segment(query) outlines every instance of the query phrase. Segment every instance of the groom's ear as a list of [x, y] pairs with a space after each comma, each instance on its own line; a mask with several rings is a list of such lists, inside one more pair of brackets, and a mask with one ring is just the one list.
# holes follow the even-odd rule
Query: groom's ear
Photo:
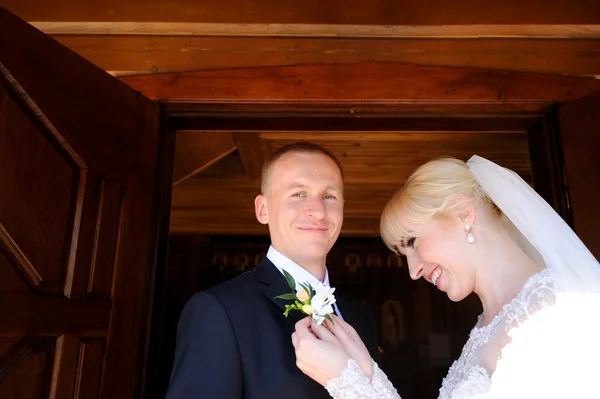
[[263, 194], [259, 194], [255, 199], [255, 214], [258, 221], [262, 224], [268, 224], [268, 213], [267, 209], [266, 198]]

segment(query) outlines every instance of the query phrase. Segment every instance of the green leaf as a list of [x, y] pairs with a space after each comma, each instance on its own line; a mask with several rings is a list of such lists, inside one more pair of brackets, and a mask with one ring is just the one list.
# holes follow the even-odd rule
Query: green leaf
[[282, 270], [287, 281], [289, 286], [290, 286], [294, 293], [296, 292], [296, 283], [294, 279], [291, 274], [290, 274], [284, 269], [282, 269]]
[[275, 299], [293, 300], [297, 299], [296, 298], [296, 294], [290, 293], [286, 293], [288, 294], [283, 294], [275, 297]]
[[334, 322], [331, 316], [329, 314], [325, 316], [325, 319], [331, 322], [333, 326], [334, 324]]

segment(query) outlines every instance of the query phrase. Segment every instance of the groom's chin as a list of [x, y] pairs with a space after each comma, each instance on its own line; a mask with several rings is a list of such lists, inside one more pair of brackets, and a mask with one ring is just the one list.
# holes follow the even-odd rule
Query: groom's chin
[[303, 246], [303, 253], [306, 258], [321, 258], [326, 257], [331, 247], [327, 243], [321, 242], [306, 242]]

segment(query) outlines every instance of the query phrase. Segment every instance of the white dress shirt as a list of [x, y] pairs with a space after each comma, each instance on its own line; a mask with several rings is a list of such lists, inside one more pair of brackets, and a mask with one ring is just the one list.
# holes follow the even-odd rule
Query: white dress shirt
[[[266, 256], [278, 269], [283, 274], [283, 269], [287, 272], [299, 283], [308, 283], [315, 288], [318, 284], [319, 280], [314, 276], [302, 267], [281, 253], [271, 246], [270, 246]], [[327, 267], [325, 269], [325, 274], [323, 284], [328, 287], [330, 287]], [[336, 302], [333, 305], [336, 315], [342, 319], [343, 319]]]

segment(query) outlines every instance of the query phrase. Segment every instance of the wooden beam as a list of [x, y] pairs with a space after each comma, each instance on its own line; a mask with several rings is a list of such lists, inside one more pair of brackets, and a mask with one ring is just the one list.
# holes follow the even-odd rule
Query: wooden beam
[[463, 0], [459, 2], [449, 2], [445, 0], [414, 1], [410, 0], [356, 0], [351, 3], [346, 0], [306, 0], [299, 2], [275, 0], [176, 0], [168, 2], [135, 0], [107, 0], [81, 3], [77, 0], [60, 0], [52, 2], [41, 0], [3, 0], [3, 6], [26, 21], [61, 21], [112, 22], [134, 21], [143, 22], [191, 22], [241, 24], [312, 24], [400, 26], [437, 25], [441, 26], [462, 25], [582, 25], [597, 24], [600, 20], [600, 10], [597, 0], [555, 0], [542, 3], [538, 0], [505, 0], [497, 1]]
[[177, 23], [169, 22], [89, 22], [35, 21], [30, 23], [45, 33], [52, 35], [71, 35], [75, 34], [96, 35], [148, 35], [219, 36], [308, 37], [373, 38], [541, 38], [562, 38], [581, 39], [600, 38], [600, 25], [570, 25], [566, 24], [540, 25], [437, 25], [377, 25], [292, 23], [288, 24], [277, 23], [233, 24], [226, 23], [182, 22]]
[[318, 38], [194, 37], [172, 36], [110, 36], [68, 35], [54, 37], [61, 43], [102, 68], [117, 76], [186, 71], [328, 63], [355, 63], [372, 61], [437, 66], [448, 66], [533, 72], [579, 76], [600, 76], [600, 40], [582, 40], [484, 39], [477, 40], [465, 39], [368, 39]]
[[[360, 132], [308, 131], [273, 131], [261, 133], [260, 138], [272, 149], [300, 140], [312, 141], [328, 149], [340, 160], [345, 176], [345, 219], [343, 233], [347, 235], [378, 235], [380, 213], [384, 205], [417, 167], [431, 159], [445, 155], [452, 156], [465, 160], [476, 153], [515, 171], [525, 179], [531, 182], [531, 168], [529, 160], [527, 135], [523, 132], [428, 132], [388, 132], [366, 131]], [[249, 179], [235, 170], [212, 175], [202, 174], [174, 188], [172, 200], [171, 231], [175, 233], [219, 234], [266, 234], [267, 229], [256, 221], [254, 211], [254, 198], [260, 191], [260, 181]]]
[[262, 166], [272, 152], [272, 150], [266, 141], [260, 137], [260, 132], [232, 132], [233, 139], [237, 147], [245, 171], [248, 177], [253, 180], [258, 180], [261, 178]]
[[195, 131], [178, 131], [176, 135], [176, 147], [173, 184], [174, 186], [195, 175], [221, 159], [235, 151], [236, 147], [230, 132], [217, 132], [213, 131], [209, 132]]
[[441, 105], [458, 104], [462, 106], [488, 104], [546, 104], [571, 100], [582, 97], [600, 90], [600, 80], [524, 73], [458, 68], [429, 67], [397, 64], [366, 63], [362, 64], [335, 64], [253, 68], [228, 70], [187, 72], [127, 77], [120, 79], [151, 98], [171, 102], [194, 102], [273, 103], [331, 104], [436, 104]]

